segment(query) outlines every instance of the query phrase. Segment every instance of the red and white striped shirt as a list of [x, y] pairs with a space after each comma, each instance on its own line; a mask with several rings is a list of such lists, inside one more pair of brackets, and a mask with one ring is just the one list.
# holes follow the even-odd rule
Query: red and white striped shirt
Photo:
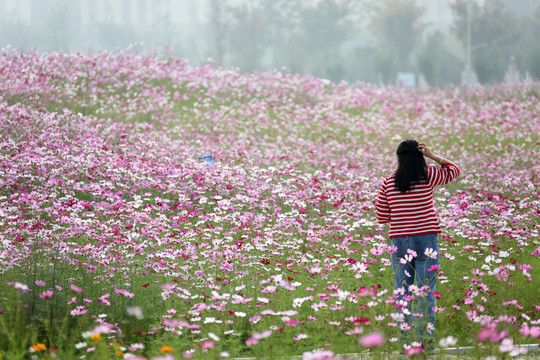
[[395, 172], [384, 180], [380, 190], [376, 205], [376, 212], [378, 223], [390, 223], [390, 228], [389, 237], [412, 236], [433, 233], [442, 233], [439, 224], [433, 204], [433, 190], [435, 186], [447, 184], [459, 175], [459, 170], [457, 166], [447, 163], [440, 167], [432, 166], [428, 166], [427, 170], [428, 176], [428, 182], [424, 184], [415, 184], [409, 192], [402, 193], [395, 188]]

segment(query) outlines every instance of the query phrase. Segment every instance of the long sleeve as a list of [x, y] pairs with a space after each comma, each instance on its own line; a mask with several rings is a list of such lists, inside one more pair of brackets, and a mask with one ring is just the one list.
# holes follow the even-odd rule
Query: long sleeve
[[452, 164], [445, 164], [441, 167], [430, 167], [430, 172], [429, 181], [431, 186], [446, 185], [458, 176], [460, 172], [458, 167]]
[[378, 223], [382, 224], [390, 222], [390, 210], [386, 193], [386, 180], [382, 185], [379, 192], [378, 198], [376, 204], [376, 215]]

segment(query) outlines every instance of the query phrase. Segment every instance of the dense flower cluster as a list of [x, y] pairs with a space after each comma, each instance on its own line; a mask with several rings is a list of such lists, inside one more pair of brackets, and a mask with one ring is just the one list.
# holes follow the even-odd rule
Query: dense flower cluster
[[[540, 173], [540, 84], [533, 82], [516, 85], [443, 90], [424, 93], [333, 83], [313, 77], [279, 73], [247, 74], [205, 66], [196, 67], [175, 57], [123, 52], [98, 55], [24, 52], [6, 49], [0, 55], [0, 249], [2, 289], [20, 296], [32, 316], [40, 311], [55, 311], [59, 318], [67, 314], [83, 328], [73, 347], [82, 354], [98, 350], [101, 343], [122, 344], [115, 353], [126, 358], [141, 358], [141, 353], [164, 357], [220, 356], [261, 351], [285, 355], [297, 347], [306, 351], [305, 358], [331, 358], [335, 352], [393, 346], [401, 330], [408, 331], [392, 293], [390, 252], [384, 226], [376, 224], [373, 203], [382, 180], [395, 167], [395, 145], [406, 136], [427, 142], [435, 151], [459, 164], [462, 171], [457, 183], [437, 190], [435, 204], [443, 229], [440, 244], [441, 265], [428, 271], [439, 273], [437, 323], [442, 348], [472, 339], [481, 346], [496, 342], [495, 352], [522, 354], [517, 344], [538, 338], [540, 302], [528, 289], [538, 277]], [[399, 348], [408, 355], [421, 352], [423, 347], [412, 339]], [[39, 343], [30, 351], [41, 351], [56, 345]], [[179, 343], [159, 342], [170, 334], [178, 337]], [[212, 154], [213, 165], [196, 160]], [[1, 308], [14, 310], [6, 297]], [[152, 348], [144, 339], [149, 335], [156, 340]], [[9, 324], [11, 311], [0, 312]]]

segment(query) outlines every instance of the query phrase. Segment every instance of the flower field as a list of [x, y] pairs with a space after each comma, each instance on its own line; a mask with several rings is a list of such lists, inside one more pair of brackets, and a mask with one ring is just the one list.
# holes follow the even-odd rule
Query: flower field
[[[107, 52], [98, 55], [25, 52], [5, 49], [0, 55], [0, 359], [162, 359], [302, 356], [306, 359], [331, 358], [339, 354], [368, 352], [380, 357], [401, 353], [412, 356], [426, 355], [410, 333], [393, 298], [391, 252], [386, 226], [376, 224], [374, 205], [381, 182], [395, 167], [395, 147], [405, 137], [427, 142], [434, 152], [454, 161], [461, 169], [459, 180], [435, 190], [435, 205], [443, 231], [439, 239], [441, 266], [438, 270], [436, 346], [472, 346], [470, 356], [489, 359], [534, 356], [516, 345], [538, 343], [540, 336], [540, 220], [540, 82], [421, 92], [328, 82], [314, 77], [275, 72], [246, 74], [205, 65], [196, 67], [170, 54]], [[212, 154], [213, 163], [196, 160]]]

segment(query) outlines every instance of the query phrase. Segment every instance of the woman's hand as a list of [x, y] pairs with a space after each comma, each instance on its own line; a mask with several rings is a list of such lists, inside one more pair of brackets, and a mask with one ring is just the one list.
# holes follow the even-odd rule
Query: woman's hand
[[435, 155], [433, 153], [428, 147], [426, 143], [419, 143], [418, 147], [417, 148], [423, 155], [434, 160]]
[[[451, 161], [444, 158], [438, 155], [433, 154], [433, 153], [428, 147], [426, 143], [419, 143], [418, 147], [417, 148], [424, 156], [429, 158], [441, 165], [451, 164], [455, 166], [457, 169], [457, 165], [456, 165]], [[459, 170], [458, 168], [458, 172], [459, 174]]]

